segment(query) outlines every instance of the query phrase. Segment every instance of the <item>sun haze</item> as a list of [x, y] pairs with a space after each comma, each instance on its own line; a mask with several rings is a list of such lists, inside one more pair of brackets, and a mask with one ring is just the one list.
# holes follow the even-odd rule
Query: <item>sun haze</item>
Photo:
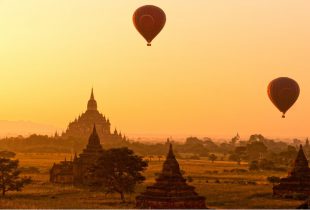
[[[310, 0], [277, 0], [271, 1], [263, 0], [226, 0], [208, 1], [204, 0], [186, 1], [144, 1], [58, 0], [1, 0], [0, 5], [0, 95], [1, 99], [0, 120], [24, 120], [43, 123], [65, 128], [69, 122], [85, 110], [91, 87], [93, 86], [99, 110], [110, 118], [112, 125], [128, 135], [155, 136], [185, 136], [192, 135], [216, 137], [230, 137], [239, 132], [243, 137], [257, 132], [272, 137], [304, 137], [309, 135], [307, 121], [310, 116], [310, 66], [309, 62], [310, 46]], [[139, 7], [146, 4], [153, 4], [163, 9], [167, 17], [166, 25], [161, 32], [154, 40], [151, 47], [146, 47], [146, 42], [136, 30], [132, 22], [132, 14]], [[267, 95], [267, 86], [270, 81], [281, 76], [290, 77], [299, 83], [301, 93], [297, 102], [288, 112], [286, 119], [281, 119], [281, 113], [272, 105]]]

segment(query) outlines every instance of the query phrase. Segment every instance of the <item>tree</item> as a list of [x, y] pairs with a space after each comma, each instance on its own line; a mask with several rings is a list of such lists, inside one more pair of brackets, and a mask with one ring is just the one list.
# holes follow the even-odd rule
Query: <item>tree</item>
[[147, 161], [143, 160], [141, 156], [134, 155], [134, 152], [126, 147], [122, 148], [115, 148], [105, 151], [100, 157], [94, 166], [90, 168], [89, 172], [89, 176], [92, 176], [93, 180], [90, 186], [96, 187], [108, 194], [109, 193], [119, 193], [122, 202], [125, 202], [125, 193], [130, 193], [134, 192], [136, 185], [143, 182], [146, 178], [141, 174], [146, 169], [148, 165]]
[[262, 155], [267, 153], [267, 148], [263, 142], [258, 141], [254, 141], [248, 144], [247, 145], [247, 153], [248, 159], [253, 160], [259, 159]]
[[240, 164], [242, 159], [246, 159], [245, 158], [247, 154], [247, 148], [244, 146], [238, 146], [237, 148], [236, 146], [234, 153], [233, 153], [229, 156], [229, 160], [236, 161], [239, 166]]
[[249, 139], [249, 143], [255, 142], [260, 141], [258, 142], [263, 142], [265, 140], [264, 136], [263, 136], [260, 134], [253, 134], [255, 135], [251, 135]]
[[234, 161], [236, 161], [239, 166], [241, 162], [241, 156], [239, 154], [235, 153], [234, 153], [229, 156], [229, 160]]
[[29, 177], [21, 177], [19, 176], [21, 172], [20, 173], [19, 166], [19, 161], [17, 160], [12, 160], [5, 158], [0, 158], [0, 191], [2, 191], [2, 196], [5, 196], [5, 193], [9, 191], [21, 191], [23, 187], [27, 184], [31, 183], [31, 178]]
[[158, 161], [160, 162], [162, 157], [161, 155], [156, 156], [158, 157]]
[[291, 163], [294, 158], [296, 158], [297, 152], [296, 148], [293, 146], [289, 145], [288, 144], [287, 149], [288, 150], [280, 152], [279, 156], [281, 161], [285, 164], [287, 164]]
[[263, 170], [274, 170], [275, 168], [274, 162], [270, 160], [265, 159], [261, 159], [259, 162], [259, 168]]
[[150, 163], [154, 157], [155, 156], [151, 155], [150, 154], [149, 158]]
[[267, 181], [271, 183], [272, 183], [272, 184], [274, 188], [275, 183], [280, 183], [280, 178], [275, 176], [269, 176], [271, 177], [267, 177]]
[[209, 160], [212, 161], [213, 164], [214, 162], [217, 158], [218, 157], [214, 154], [210, 154], [209, 156]]

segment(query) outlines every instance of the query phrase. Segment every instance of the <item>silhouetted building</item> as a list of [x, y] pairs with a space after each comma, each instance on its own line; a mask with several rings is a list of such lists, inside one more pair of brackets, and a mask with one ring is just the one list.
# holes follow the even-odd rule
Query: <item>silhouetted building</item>
[[55, 164], [55, 162], [50, 171], [50, 182], [54, 183], [63, 184], [73, 184], [73, 165], [72, 161], [68, 161], [64, 160], [66, 161], [62, 161], [58, 164]]
[[78, 139], [87, 139], [87, 138], [90, 132], [91, 134], [92, 127], [95, 123], [96, 125], [97, 132], [101, 140], [109, 142], [110, 141], [114, 141], [126, 139], [115, 129], [114, 133], [111, 133], [110, 129], [111, 127], [110, 121], [98, 111], [97, 107], [97, 103], [94, 97], [93, 89], [92, 88], [90, 98], [88, 101], [87, 106], [87, 110], [81, 115], [72, 122], [70, 122], [67, 129], [62, 135], [63, 138], [68, 138], [72, 137]]
[[282, 196], [286, 195], [290, 195], [298, 193], [308, 195], [310, 195], [310, 170], [308, 165], [308, 161], [305, 155], [301, 144], [300, 148], [295, 161], [292, 169], [289, 173], [288, 177], [284, 178], [281, 178], [280, 182], [281, 183], [273, 187], [273, 194], [276, 195]]
[[82, 185], [88, 182], [86, 174], [87, 170], [96, 162], [100, 155], [103, 151], [102, 147], [100, 143], [100, 139], [96, 130], [96, 126], [94, 126], [86, 147], [83, 151], [78, 158], [75, 154], [73, 161], [63, 161], [58, 164], [54, 164], [50, 171], [50, 181], [53, 183], [67, 184]]
[[182, 175], [177, 161], [173, 152], [172, 145], [170, 144], [169, 152], [163, 166], [162, 172], [156, 180], [155, 184], [147, 187], [145, 192], [140, 195], [136, 197], [136, 207], [145, 209], [149, 208], [160, 209], [202, 209], [206, 208], [205, 201], [205, 197], [199, 195], [195, 192], [195, 188], [193, 186], [189, 186], [186, 182], [186, 180]]

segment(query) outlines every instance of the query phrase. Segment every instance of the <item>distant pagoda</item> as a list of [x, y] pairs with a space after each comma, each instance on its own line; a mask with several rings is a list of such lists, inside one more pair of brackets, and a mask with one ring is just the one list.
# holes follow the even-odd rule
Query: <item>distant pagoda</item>
[[78, 156], [75, 154], [73, 161], [69, 161], [65, 160], [57, 164], [55, 162], [50, 171], [50, 182], [55, 183], [65, 184], [82, 185], [86, 185], [90, 181], [88, 176], [86, 176], [88, 170], [91, 166], [95, 164], [98, 159], [103, 152], [103, 149], [100, 143], [100, 139], [96, 130], [96, 126], [94, 124], [93, 129], [91, 134], [88, 139], [88, 143], [86, 147], [80, 155]]
[[308, 161], [305, 155], [303, 149], [301, 144], [295, 161], [292, 169], [289, 174], [287, 178], [281, 178], [280, 182], [281, 183], [273, 187], [273, 194], [276, 195], [280, 196], [296, 194], [296, 193], [301, 194], [310, 195], [310, 170], [308, 165]]
[[92, 132], [93, 125], [96, 124], [96, 128], [100, 139], [104, 142], [114, 142], [118, 140], [122, 140], [126, 139], [122, 134], [115, 129], [113, 133], [111, 133], [111, 125], [109, 120], [98, 111], [97, 107], [97, 103], [95, 99], [93, 89], [91, 91], [90, 99], [88, 100], [86, 112], [83, 113], [77, 118], [74, 121], [70, 122], [66, 130], [62, 135], [63, 138], [68, 138], [72, 137], [78, 139], [87, 139], [90, 132]]
[[156, 180], [155, 184], [147, 187], [145, 192], [140, 195], [136, 197], [136, 207], [145, 209], [149, 208], [160, 209], [206, 209], [205, 200], [206, 199], [204, 196], [200, 196], [195, 192], [195, 188], [193, 186], [189, 186], [186, 182], [186, 179], [182, 176], [179, 165], [177, 161], [173, 152], [172, 145], [170, 144], [169, 152], [163, 166], [162, 172]]

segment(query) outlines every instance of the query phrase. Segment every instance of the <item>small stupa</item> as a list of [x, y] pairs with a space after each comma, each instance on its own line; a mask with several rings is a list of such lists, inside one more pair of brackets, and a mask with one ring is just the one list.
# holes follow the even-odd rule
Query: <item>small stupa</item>
[[157, 209], [205, 209], [206, 207], [205, 200], [207, 199], [203, 196], [199, 196], [195, 191], [194, 186], [190, 186], [186, 183], [186, 179], [182, 176], [179, 165], [176, 159], [172, 148], [172, 144], [170, 144], [169, 151], [166, 159], [163, 165], [162, 172], [156, 180], [155, 184], [147, 187], [145, 192], [140, 195], [136, 197], [136, 207], [144, 209], [150, 208]]
[[287, 178], [281, 178], [280, 182], [281, 183], [273, 187], [273, 194], [279, 196], [296, 194], [297, 193], [308, 195], [310, 195], [310, 170], [308, 165], [308, 161], [305, 155], [303, 149], [301, 144], [299, 150], [292, 169], [289, 174]]

